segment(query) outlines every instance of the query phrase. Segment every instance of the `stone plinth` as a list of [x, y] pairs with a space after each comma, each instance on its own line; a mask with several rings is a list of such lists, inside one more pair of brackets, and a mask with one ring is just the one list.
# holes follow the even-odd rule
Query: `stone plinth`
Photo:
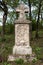
[[[32, 48], [30, 47], [30, 28], [29, 28], [31, 23], [32, 23], [29, 21], [28, 20], [25, 20], [25, 22], [22, 20], [21, 22], [20, 21], [17, 21], [15, 22], [15, 46], [13, 47], [13, 54], [16, 54], [16, 55], [19, 54], [19, 55], [27, 55], [27, 54], [32, 54]], [[24, 23], [23, 22], [24, 22]]]
[[28, 55], [32, 54], [32, 48], [28, 46], [14, 46], [13, 51], [13, 55], [16, 55], [14, 54], [19, 55]]

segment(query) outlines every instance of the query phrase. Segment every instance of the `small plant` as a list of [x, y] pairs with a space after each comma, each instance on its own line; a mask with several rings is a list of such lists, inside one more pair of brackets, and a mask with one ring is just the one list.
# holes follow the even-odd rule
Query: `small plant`
[[12, 65], [9, 63], [5, 62], [4, 65]]
[[4, 37], [0, 37], [0, 42], [4, 42], [6, 39]]
[[40, 53], [41, 48], [39, 47], [37, 47], [36, 50], [37, 53]]
[[24, 62], [24, 60], [20, 58], [18, 59], [16, 59], [15, 62], [17, 64], [23, 64]]
[[39, 60], [41, 53], [41, 48], [39, 47], [38, 46], [35, 50], [36, 55]]
[[37, 62], [37, 58], [35, 58], [31, 61], [34, 63]]

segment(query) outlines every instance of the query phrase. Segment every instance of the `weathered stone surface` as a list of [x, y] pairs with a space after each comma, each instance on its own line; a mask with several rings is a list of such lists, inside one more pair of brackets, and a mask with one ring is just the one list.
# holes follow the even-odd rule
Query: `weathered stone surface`
[[23, 55], [32, 54], [32, 48], [28, 46], [14, 46], [13, 49], [13, 55], [16, 54], [17, 55], [18, 54], [19, 55]]
[[32, 54], [32, 48], [30, 47], [29, 34], [29, 24], [15, 24], [15, 46], [13, 48], [13, 54], [18, 54], [23, 55]]
[[25, 24], [31, 24], [31, 21], [22, 19], [23, 20], [19, 19], [15, 21], [14, 24], [22, 24], [20, 23]]
[[18, 46], [27, 46], [28, 45], [29, 47], [29, 25], [27, 24], [16, 24], [15, 27], [15, 44]]
[[14, 61], [15, 59], [16, 58], [12, 55], [9, 55], [8, 60], [9, 61]]
[[19, 12], [19, 16], [18, 19], [21, 20], [23, 19], [26, 20], [25, 12], [29, 12], [29, 7], [27, 6], [22, 2], [21, 3], [16, 9], [16, 12]]

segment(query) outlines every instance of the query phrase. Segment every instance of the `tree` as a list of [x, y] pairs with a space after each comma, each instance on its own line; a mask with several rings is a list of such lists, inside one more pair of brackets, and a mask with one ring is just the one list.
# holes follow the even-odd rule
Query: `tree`
[[0, 8], [4, 11], [3, 20], [3, 25], [2, 30], [3, 28], [2, 33], [2, 37], [5, 33], [5, 24], [7, 19], [8, 9], [6, 3], [4, 1], [0, 1]]
[[39, 36], [38, 31], [39, 33], [39, 25], [40, 17], [41, 13], [40, 15], [42, 9], [43, 3], [43, 1], [41, 0], [33, 0], [33, 1], [32, 5], [36, 7], [37, 11], [34, 13], [38, 12], [37, 13], [36, 17], [37, 19], [36, 23], [37, 21], [36, 26], [36, 33], [35, 37], [38, 38]]
[[29, 16], [30, 22], [32, 18], [31, 15], [31, 2], [32, 1], [28, 0], [29, 9], [30, 11]]
[[38, 27], [40, 18], [41, 8], [42, 4], [41, 6], [42, 2], [42, 0], [40, 0], [38, 10], [38, 15], [37, 24], [36, 28], [37, 26], [36, 31], [36, 38], [38, 38], [39, 37], [38, 32]]
[[[3, 38], [5, 36], [3, 36], [5, 33], [5, 24], [7, 19], [8, 9], [9, 6], [13, 9], [15, 10], [15, 8], [17, 5], [19, 1], [20, 0], [14, 0], [16, 1], [12, 0], [14, 1], [10, 0], [4, 0], [0, 1], [0, 8], [4, 11], [3, 18], [3, 22], [2, 33]], [[8, 8], [7, 6], [8, 4]]]

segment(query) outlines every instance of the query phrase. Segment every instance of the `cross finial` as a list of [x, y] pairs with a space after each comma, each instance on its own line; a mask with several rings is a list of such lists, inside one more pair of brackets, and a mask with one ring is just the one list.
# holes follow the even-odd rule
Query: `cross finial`
[[16, 8], [16, 12], [17, 12], [21, 13], [19, 15], [19, 19], [26, 19], [25, 12], [29, 12], [29, 9], [27, 5], [25, 5], [22, 1], [19, 6]]

